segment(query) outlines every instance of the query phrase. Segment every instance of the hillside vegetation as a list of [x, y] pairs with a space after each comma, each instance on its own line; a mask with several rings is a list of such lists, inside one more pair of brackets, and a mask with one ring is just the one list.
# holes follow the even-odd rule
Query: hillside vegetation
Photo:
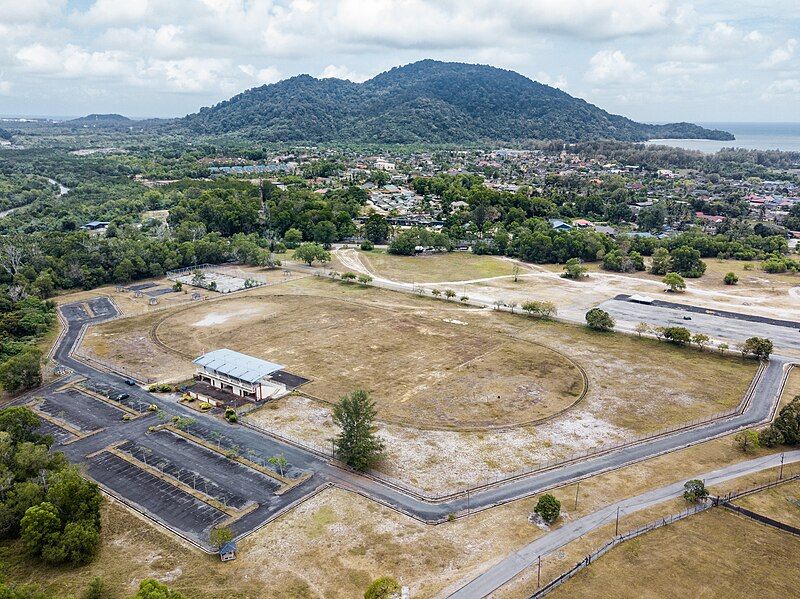
[[318, 79], [304, 75], [249, 90], [221, 103], [179, 120], [179, 127], [206, 134], [241, 133], [263, 141], [357, 142], [408, 143], [446, 143], [490, 140], [515, 141], [530, 139], [561, 139], [569, 141], [604, 139], [639, 141], [651, 138], [697, 138], [734, 139], [731, 134], [686, 123], [663, 125], [642, 124], [608, 112], [555, 88], [531, 80], [515, 72], [487, 66], [425, 60], [385, 72], [361, 84], [338, 79]]

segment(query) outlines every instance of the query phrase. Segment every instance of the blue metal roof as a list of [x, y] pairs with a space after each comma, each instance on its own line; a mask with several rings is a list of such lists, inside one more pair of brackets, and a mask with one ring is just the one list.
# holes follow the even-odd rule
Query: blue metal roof
[[284, 366], [224, 348], [209, 352], [195, 359], [193, 363], [213, 371], [251, 383], [254, 383], [273, 373], [284, 369]]

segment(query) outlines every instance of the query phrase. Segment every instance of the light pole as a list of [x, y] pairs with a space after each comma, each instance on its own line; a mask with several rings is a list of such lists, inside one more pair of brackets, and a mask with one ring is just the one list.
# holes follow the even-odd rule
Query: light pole
[[620, 507], [618, 505], [616, 515], [615, 532], [615, 536], [618, 536], [619, 522]]
[[779, 475], [779, 480], [782, 480], [783, 476], [784, 457], [785, 455], [783, 452], [781, 455], [781, 459]]
[[580, 481], [577, 482], [574, 509], [573, 511], [577, 511], [579, 493]]

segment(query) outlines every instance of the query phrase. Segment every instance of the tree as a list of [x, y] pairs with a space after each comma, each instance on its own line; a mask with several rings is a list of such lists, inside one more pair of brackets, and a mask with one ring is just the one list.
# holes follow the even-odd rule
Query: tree
[[725, 352], [729, 349], [729, 345], [726, 343], [720, 343], [717, 347], [719, 351], [722, 355], [725, 355]]
[[514, 282], [518, 282], [519, 272], [520, 274], [520, 268], [518, 264], [514, 263], [512, 267], [512, 273]]
[[445, 297], [448, 299], [453, 299], [456, 295], [455, 291], [451, 289], [446, 289], [444, 292]]
[[644, 334], [648, 333], [651, 329], [650, 325], [647, 323], [641, 322], [636, 325], [635, 330], [635, 331], [638, 335], [640, 337]]
[[791, 402], [782, 408], [771, 426], [780, 434], [782, 443], [789, 445], [795, 445], [800, 444], [800, 396], [796, 396]]
[[770, 448], [777, 446], [785, 442], [782, 433], [773, 425], [771, 425], [765, 429], [764, 429], [759, 432], [759, 445]]
[[611, 331], [615, 326], [615, 322], [609, 313], [599, 308], [593, 308], [586, 313], [585, 318], [588, 326], [593, 329], [601, 331]]
[[678, 345], [684, 345], [691, 341], [691, 332], [684, 327], [676, 326], [664, 327], [663, 334], [664, 338]]
[[364, 225], [364, 229], [363, 234], [365, 238], [374, 244], [384, 244], [389, 236], [389, 225], [387, 221], [383, 216], [376, 214], [372, 214], [368, 218]]
[[555, 304], [547, 301], [532, 300], [524, 302], [521, 306], [522, 310], [526, 312], [531, 316], [534, 316], [542, 318], [549, 318], [555, 316], [557, 312]]
[[62, 525], [57, 508], [50, 503], [44, 502], [36, 506], [30, 507], [26, 512], [20, 523], [21, 529], [21, 537], [27, 551], [33, 556], [40, 557], [45, 549], [57, 545], [60, 537]]
[[303, 243], [294, 251], [294, 258], [306, 263], [310, 266], [316, 261], [323, 263], [330, 261], [331, 257], [330, 253], [327, 250], [317, 243]]
[[673, 292], [677, 292], [682, 291], [686, 289], [686, 285], [684, 280], [682, 276], [676, 272], [667, 273], [662, 282], [668, 286], [668, 291]]
[[674, 249], [671, 253], [672, 270], [680, 274], [685, 277], [694, 278], [702, 276], [706, 269], [706, 264], [700, 259], [701, 255], [700, 251], [687, 245], [683, 245]]
[[366, 286], [373, 281], [373, 278], [369, 275], [365, 274], [361, 274], [359, 275], [358, 276], [358, 281], [361, 285]]
[[42, 382], [41, 367], [40, 363], [41, 357], [41, 351], [36, 346], [28, 346], [24, 351], [9, 358], [0, 364], [0, 386], [7, 391], [12, 393], [17, 391], [31, 389], [39, 386]]
[[295, 228], [290, 228], [284, 233], [283, 242], [286, 248], [293, 249], [299, 246], [302, 242], [302, 232]]
[[[83, 520], [68, 523], [64, 529], [59, 542], [58, 549], [50, 560], [55, 563], [68, 562], [75, 566], [87, 564], [96, 555], [100, 545], [100, 537], [98, 528], [91, 522]], [[47, 557], [45, 552], [42, 557]]]
[[760, 444], [758, 431], [752, 430], [746, 430], [738, 433], [734, 436], [734, 443], [743, 453], [749, 453], [758, 448]]
[[726, 285], [734, 285], [738, 283], [739, 279], [739, 277], [733, 272], [729, 272], [727, 273], [726, 273], [723, 280]]
[[152, 579], [145, 579], [141, 581], [138, 592], [131, 599], [183, 599], [183, 595], [178, 592], [171, 589], [165, 584], [159, 581]]
[[341, 276], [341, 280], [348, 283], [352, 281], [356, 280], [357, 276], [354, 272], [348, 271], [349, 272], [342, 273]]
[[376, 434], [377, 428], [374, 424], [376, 413], [375, 404], [364, 390], [357, 390], [341, 399], [333, 408], [333, 422], [342, 429], [334, 441], [334, 445], [339, 458], [354, 469], [362, 471], [367, 469], [382, 455], [384, 448], [384, 443]]
[[551, 494], [547, 493], [539, 497], [538, 501], [533, 511], [540, 516], [545, 523], [552, 524], [559, 517], [561, 505], [559, 501]]
[[234, 538], [232, 530], [227, 526], [216, 526], [209, 532], [209, 541], [218, 552], [223, 546]]
[[693, 479], [685, 482], [683, 497], [687, 502], [696, 503], [706, 498], [709, 494], [702, 480], [697, 479]]
[[389, 577], [382, 577], [375, 580], [369, 585], [364, 594], [364, 599], [395, 599], [401, 591], [400, 585], [396, 579]]
[[761, 360], [768, 360], [773, 350], [773, 344], [771, 340], [765, 338], [755, 337], [751, 337], [746, 340], [742, 346], [742, 351], [743, 355], [750, 354]]
[[287, 460], [283, 454], [278, 454], [280, 455], [273, 456], [268, 459], [269, 463], [277, 467], [280, 475], [283, 476], [285, 469], [287, 465]]
[[697, 333], [692, 336], [692, 342], [697, 345], [700, 350], [703, 351], [704, 347], [710, 342], [710, 338], [707, 334]]
[[564, 271], [561, 276], [564, 278], [575, 279], [579, 279], [586, 276], [587, 268], [584, 266], [579, 258], [570, 258], [566, 263], [564, 267]]
[[656, 275], [666, 275], [671, 269], [671, 261], [669, 251], [665, 248], [658, 248], [653, 252], [652, 261], [650, 269], [650, 273]]
[[438, 297], [443, 293], [438, 288], [434, 288], [433, 290], [432, 288], [431, 294], [436, 297]]
[[319, 222], [314, 226], [313, 233], [314, 241], [322, 245], [325, 249], [329, 249], [332, 243], [336, 241], [338, 234], [336, 226], [332, 221], [324, 220]]

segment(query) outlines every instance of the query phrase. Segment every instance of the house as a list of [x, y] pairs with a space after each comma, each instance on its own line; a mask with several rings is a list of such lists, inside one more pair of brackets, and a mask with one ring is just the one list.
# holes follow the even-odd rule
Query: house
[[577, 227], [580, 228], [590, 228], [594, 226], [594, 225], [591, 221], [584, 219], [575, 219], [572, 221], [572, 225]]
[[219, 550], [220, 559], [224, 562], [235, 560], [237, 556], [237, 547], [235, 541], [229, 541], [221, 546]]
[[565, 222], [558, 219], [549, 219], [552, 228], [558, 231], [570, 231], [573, 227], [569, 224]]
[[726, 220], [726, 216], [716, 215], [707, 215], [699, 211], [695, 213], [696, 218], [707, 223], [718, 224], [722, 223]]
[[100, 231], [106, 229], [110, 223], [109, 221], [100, 221], [94, 220], [96, 221], [91, 221], [85, 224], [80, 227], [81, 230], [92, 231]]
[[213, 398], [221, 391], [252, 401], [258, 401], [280, 397], [288, 392], [286, 385], [275, 378], [283, 371], [284, 366], [224, 348], [205, 353], [192, 361], [198, 368], [193, 378], [201, 384], [195, 392], [200, 395], [206, 395], [203, 391], [203, 384], [209, 388], [209, 396]]

